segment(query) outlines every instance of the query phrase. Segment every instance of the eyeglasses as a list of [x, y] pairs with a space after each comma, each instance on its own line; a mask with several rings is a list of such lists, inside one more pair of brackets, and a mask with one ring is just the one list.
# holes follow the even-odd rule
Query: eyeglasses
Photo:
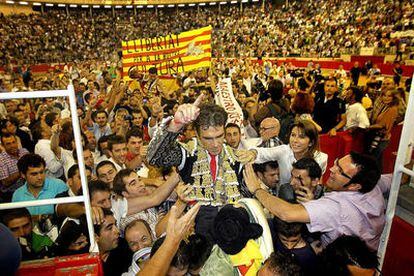
[[270, 127], [261, 127], [260, 126], [259, 131], [264, 131], [268, 130], [273, 129], [276, 127], [274, 126]]
[[340, 174], [344, 177], [351, 180], [352, 178], [352, 177], [344, 173], [344, 172], [341, 166], [339, 165], [338, 160], [339, 159], [335, 159], [334, 164], [338, 169], [339, 174]]

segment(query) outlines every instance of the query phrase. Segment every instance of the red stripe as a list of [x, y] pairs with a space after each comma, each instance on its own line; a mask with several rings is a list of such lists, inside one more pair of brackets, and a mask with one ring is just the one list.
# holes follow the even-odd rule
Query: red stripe
[[[205, 61], [210, 61], [211, 59], [211, 57], [205, 57], [203, 58], [194, 60], [183, 62], [184, 67], [187, 66], [192, 65]], [[162, 67], [156, 66], [156, 68], [160, 71], [161, 71], [168, 68], [166, 63], [166, 65], [160, 66]], [[123, 69], [126, 69], [127, 65], [126, 67], [125, 65]], [[135, 65], [134, 63], [132, 66]], [[138, 69], [140, 69], [139, 66]], [[153, 65], [155, 64], [150, 64]]]
[[[123, 67], [130, 67], [135, 65], [139, 66], [144, 65], [153, 65], [158, 63], [176, 59], [180, 57], [181, 58], [187, 55], [185, 54], [187, 53], [182, 53], [182, 54], [174, 56], [173, 57], [159, 60], [153, 60], [148, 62], [142, 61], [144, 62], [135, 62], [123, 63]], [[206, 49], [205, 48], [204, 53], [211, 53], [211, 48], [210, 49]]]
[[[207, 35], [211, 35], [211, 29], [198, 34], [192, 36], [188, 36], [179, 38], [178, 43], [182, 43], [190, 41], [197, 37]], [[136, 45], [134, 45], [122, 46], [122, 50], [125, 51], [130, 49], [133, 50], [137, 47], [137, 48], [141, 48], [141, 44], [139, 43]], [[157, 43], [155, 42], [156, 43], [151, 43], [151, 48], [153, 47], [157, 47]], [[142, 48], [146, 48], [147, 44], [142, 44]], [[148, 39], [156, 39], [156, 37], [154, 38], [155, 37], [151, 38]], [[145, 38], [142, 38], [143, 41], [145, 41]], [[176, 40], [174, 39], [174, 43], [176, 43]], [[163, 37], [158, 37], [161, 38], [165, 38]], [[174, 36], [172, 37], [174, 38]], [[161, 41], [163, 41], [162, 39]]]
[[[123, 55], [123, 58], [132, 58], [144, 56], [152, 56], [158, 54], [166, 54], [170, 53], [177, 52], [188, 47], [188, 43], [187, 45], [182, 47], [176, 48], [167, 49], [163, 50], [148, 52], [144, 52], [127, 54]], [[211, 39], [207, 39], [209, 40], [204, 40], [196, 42], [196, 46], [201, 45], [208, 45], [211, 43]]]

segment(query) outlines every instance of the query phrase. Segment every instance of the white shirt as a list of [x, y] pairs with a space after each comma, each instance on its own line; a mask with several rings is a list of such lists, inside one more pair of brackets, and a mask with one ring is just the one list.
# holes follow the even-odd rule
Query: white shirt
[[[255, 148], [257, 155], [255, 163], [264, 163], [270, 161], [277, 160], [279, 167], [280, 183], [282, 184], [290, 182], [292, 168], [294, 167], [291, 165], [297, 161], [291, 148], [289, 145], [281, 145], [276, 147], [270, 148]], [[314, 155], [314, 160], [318, 163], [322, 170], [322, 176], [326, 170], [327, 165], [328, 155], [325, 153], [317, 151]]]
[[112, 197], [111, 200], [111, 210], [113, 213], [115, 220], [116, 220], [118, 229], [119, 229], [121, 220], [122, 218], [126, 218], [128, 211], [128, 203], [127, 199], [123, 197], [119, 198], [116, 198]]
[[107, 160], [111, 161], [113, 163], [117, 171], [118, 172], [123, 169], [126, 169], [126, 165], [124, 163], [123, 166], [120, 166], [112, 157]]
[[46, 164], [46, 172], [47, 176], [51, 177], [60, 178], [64, 173], [64, 169], [62, 160], [59, 160], [51, 149], [50, 145], [51, 141], [48, 139], [40, 139], [35, 146], [34, 153], [38, 154], [39, 155], [45, 160]]
[[74, 158], [73, 157], [73, 152], [65, 149], [61, 148], [61, 162], [63, 163], [64, 173], [67, 180], [68, 176], [68, 171], [72, 165], [73, 165], [76, 163]]
[[353, 104], [348, 106], [346, 112], [346, 119], [347, 117], [345, 129], [348, 129], [356, 127], [363, 128], [367, 128], [371, 125], [370, 124], [365, 108], [363, 107], [361, 103], [357, 102]]

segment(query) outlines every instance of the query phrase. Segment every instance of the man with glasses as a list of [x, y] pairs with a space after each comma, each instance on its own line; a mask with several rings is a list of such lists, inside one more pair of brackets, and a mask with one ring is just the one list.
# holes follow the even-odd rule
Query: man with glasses
[[380, 172], [374, 159], [365, 155], [352, 152], [336, 161], [334, 166], [330, 168], [331, 173], [326, 185], [330, 191], [319, 199], [299, 204], [292, 204], [271, 195], [260, 187], [260, 183], [251, 166], [247, 164], [244, 174], [245, 181], [250, 191], [273, 215], [287, 222], [299, 222], [306, 223], [309, 232], [322, 232], [321, 240], [324, 247], [340, 236], [345, 235], [357, 236], [363, 240], [371, 250], [377, 250], [380, 238], [385, 222], [384, 212], [386, 207], [383, 195], [384, 178], [380, 180]]
[[260, 124], [259, 133], [260, 133], [260, 137], [262, 141], [259, 147], [269, 148], [271, 147], [275, 147], [283, 144], [283, 143], [279, 138], [278, 136], [280, 131], [280, 124], [279, 120], [274, 117], [268, 117], [263, 120]]

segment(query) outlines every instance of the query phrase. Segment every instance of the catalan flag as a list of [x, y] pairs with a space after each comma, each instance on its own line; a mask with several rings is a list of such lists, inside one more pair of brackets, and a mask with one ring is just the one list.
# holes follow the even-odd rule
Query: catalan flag
[[142, 73], [147, 73], [149, 68], [153, 67], [157, 68], [158, 75], [172, 75], [177, 73], [189, 71], [203, 67], [210, 67], [211, 59], [211, 37], [212, 27], [208, 26], [199, 29], [188, 31], [178, 34], [170, 34], [163, 37], [143, 38], [135, 40], [122, 42], [123, 64], [123, 75], [125, 80], [131, 80], [137, 72]]

